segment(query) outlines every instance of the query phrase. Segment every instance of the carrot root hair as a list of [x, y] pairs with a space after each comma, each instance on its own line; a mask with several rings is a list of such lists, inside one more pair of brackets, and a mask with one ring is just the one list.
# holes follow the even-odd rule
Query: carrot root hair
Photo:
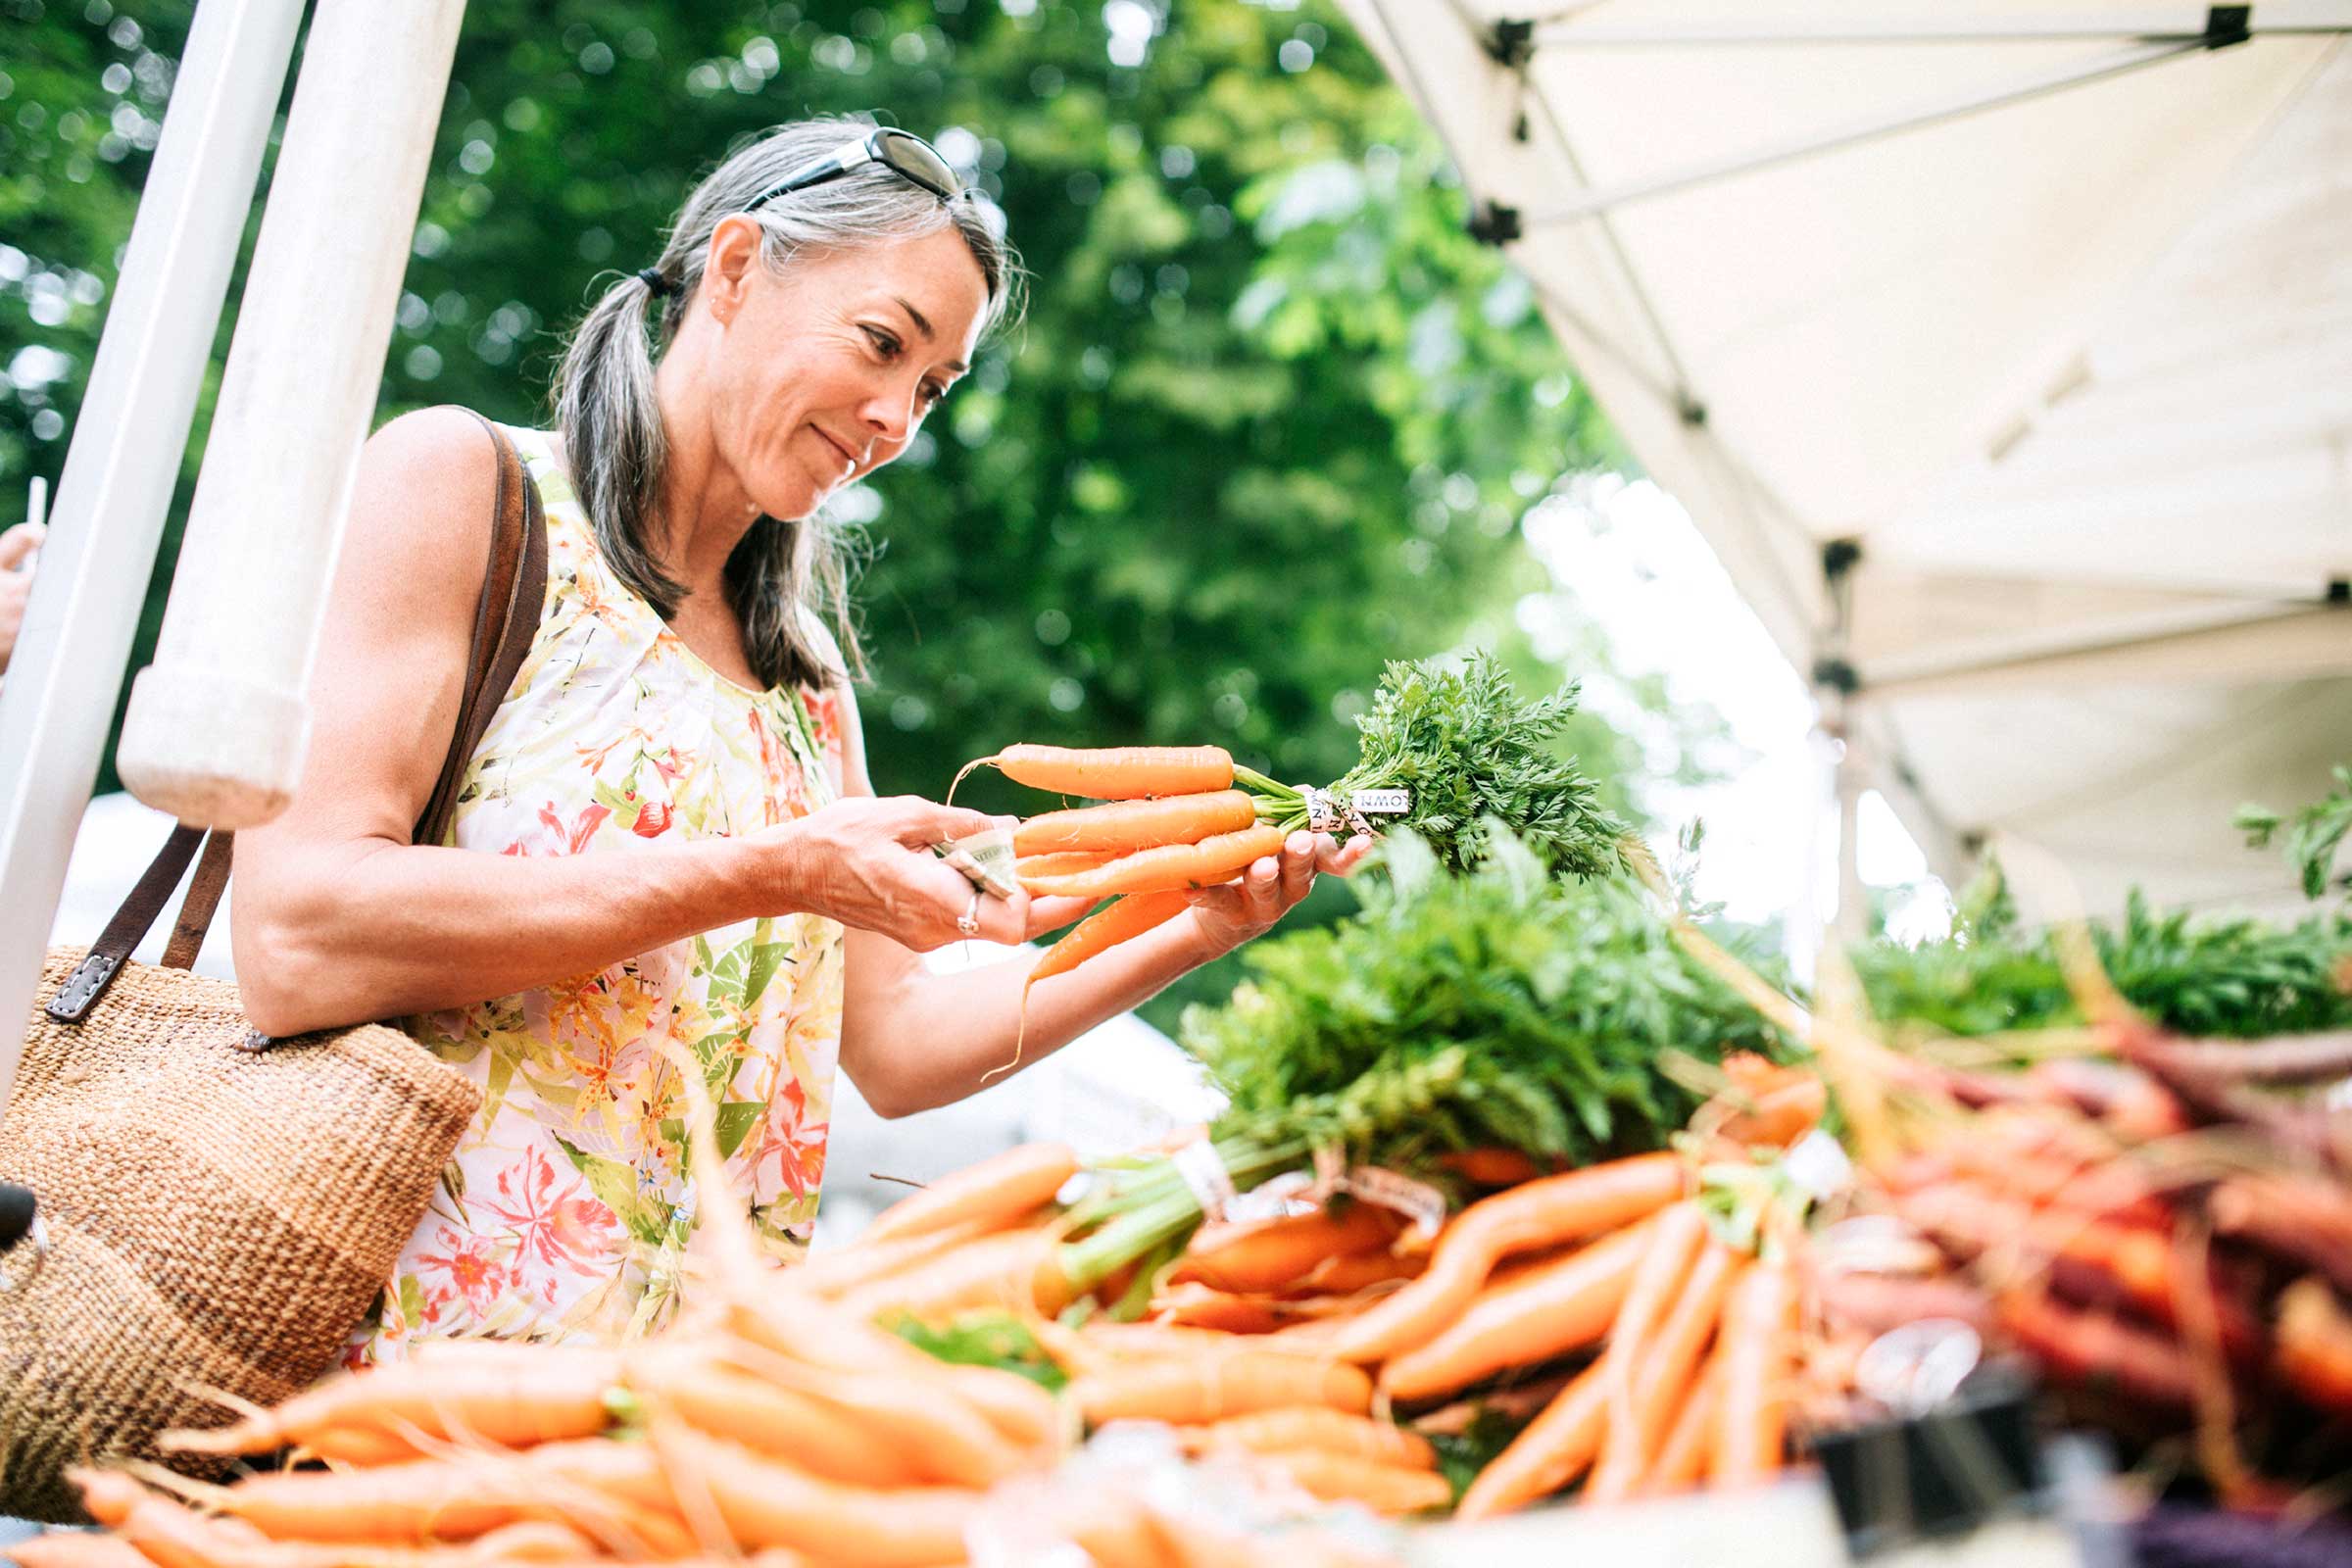
[[1001, 765], [1001, 753], [967, 761], [956, 774], [946, 795], [944, 805], [953, 806], [956, 792], [967, 775], [974, 770], [984, 766]]

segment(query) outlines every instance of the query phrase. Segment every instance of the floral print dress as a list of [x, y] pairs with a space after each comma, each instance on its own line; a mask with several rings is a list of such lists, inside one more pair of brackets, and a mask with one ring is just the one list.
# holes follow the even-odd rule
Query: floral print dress
[[[355, 1336], [346, 1359], [355, 1364], [395, 1357], [414, 1336], [628, 1337], [656, 1327], [673, 1312], [697, 1216], [675, 1046], [710, 1091], [732, 1189], [750, 1197], [759, 1229], [783, 1244], [805, 1243], [817, 1208], [842, 1014], [843, 930], [822, 916], [788, 914], [738, 922], [549, 986], [404, 1022], [409, 1033], [481, 1085], [485, 1099], [373, 1316]], [[807, 814], [838, 794], [841, 762], [838, 709], [828, 695], [805, 689], [751, 691], [710, 669], [601, 559], [575, 493], [545, 432], [511, 430], [544, 499], [549, 548], [548, 589], [534, 645], [469, 764], [451, 833], [457, 848], [512, 856], [624, 855], [660, 841], [741, 835]]]

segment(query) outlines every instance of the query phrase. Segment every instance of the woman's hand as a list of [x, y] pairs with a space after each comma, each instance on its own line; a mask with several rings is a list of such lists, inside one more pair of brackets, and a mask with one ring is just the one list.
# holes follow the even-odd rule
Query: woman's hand
[[1280, 858], [1269, 857], [1253, 861], [1237, 883], [1207, 891], [1196, 898], [1193, 907], [1198, 926], [1218, 956], [1263, 933], [1308, 894], [1319, 871], [1349, 875], [1371, 851], [1374, 841], [1359, 833], [1342, 846], [1329, 834], [1298, 831], [1288, 835]]
[[[848, 796], [796, 820], [760, 832], [746, 840], [767, 858], [757, 874], [776, 892], [776, 907], [816, 912], [853, 928], [880, 934], [914, 952], [927, 952], [969, 937], [1015, 944], [1031, 934], [1031, 902], [1024, 892], [1005, 900], [981, 891], [932, 852], [931, 846], [997, 827], [1009, 828], [1015, 820], [935, 804], [917, 797]], [[969, 911], [978, 930], [965, 931], [957, 923]]]

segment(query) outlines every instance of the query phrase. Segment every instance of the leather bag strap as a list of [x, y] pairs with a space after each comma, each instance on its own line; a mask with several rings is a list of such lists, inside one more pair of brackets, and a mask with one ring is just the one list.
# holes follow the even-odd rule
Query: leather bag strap
[[547, 541], [540, 493], [504, 429], [482, 419], [497, 452], [498, 467], [490, 553], [468, 651], [468, 673], [451, 747], [431, 797], [411, 837], [414, 844], [438, 845], [449, 830], [468, 764], [528, 653], [537, 631], [547, 573]]
[[[537, 630], [547, 571], [546, 534], [539, 491], [504, 429], [476, 415], [495, 447], [497, 474], [489, 556], [468, 648], [467, 675], [451, 746], [411, 842], [436, 845], [447, 832], [467, 764], [526, 657]], [[180, 823], [171, 835], [83, 959], [44, 1006], [48, 1016], [60, 1022], [77, 1022], [87, 1015], [151, 928], [193, 858], [199, 863], [162, 960], [167, 967], [192, 967], [229, 876], [234, 836]]]

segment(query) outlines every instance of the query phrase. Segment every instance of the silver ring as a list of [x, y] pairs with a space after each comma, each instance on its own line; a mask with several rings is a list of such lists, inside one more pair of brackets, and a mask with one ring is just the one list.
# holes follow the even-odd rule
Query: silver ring
[[978, 914], [981, 902], [984, 895], [983, 890], [974, 888], [968, 908], [956, 922], [958, 930], [968, 937], [978, 936], [980, 929]]

